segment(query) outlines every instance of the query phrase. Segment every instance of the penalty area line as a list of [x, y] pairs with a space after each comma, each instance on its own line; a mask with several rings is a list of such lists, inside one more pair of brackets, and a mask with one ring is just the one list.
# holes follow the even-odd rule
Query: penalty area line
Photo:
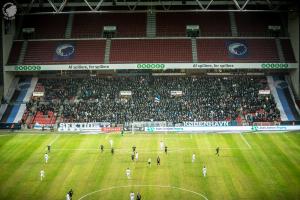
[[48, 144], [51, 145], [55, 142], [56, 142], [56, 140], [61, 136], [59, 135], [58, 135]]
[[243, 135], [241, 132], [240, 135], [245, 144], [247, 145], [249, 149], [252, 149], [252, 146], [250, 144]]

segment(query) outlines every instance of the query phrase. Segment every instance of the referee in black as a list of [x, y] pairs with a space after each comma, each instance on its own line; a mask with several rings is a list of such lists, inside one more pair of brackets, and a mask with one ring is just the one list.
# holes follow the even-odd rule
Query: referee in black
[[160, 165], [160, 157], [158, 155], [157, 160], [157, 165]]
[[219, 155], [220, 148], [218, 146], [216, 149], [216, 155], [220, 156]]

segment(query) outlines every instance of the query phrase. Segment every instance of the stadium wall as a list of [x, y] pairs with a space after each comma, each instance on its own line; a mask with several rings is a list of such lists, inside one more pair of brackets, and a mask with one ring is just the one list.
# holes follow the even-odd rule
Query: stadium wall
[[[294, 53], [297, 63], [299, 63], [299, 13], [289, 13], [289, 18], [288, 22], [289, 32], [291, 42]], [[296, 95], [296, 96], [299, 100], [300, 96], [300, 90], [299, 75], [300, 77], [299, 64], [298, 67], [294, 72], [293, 70], [290, 74], [290, 75]]]
[[0, 46], [1, 44], [0, 53], [0, 97], [2, 100], [3, 94], [3, 75], [4, 71], [3, 71], [5, 63], [3, 61], [3, 52], [2, 43], [3, 39], [2, 39], [3, 37], [2, 26], [3, 28], [2, 23], [2, 19], [1, 17], [0, 30], [1, 30], [0, 37]]
[[[15, 33], [15, 20], [11, 20], [10, 24], [11, 23], [9, 31], [6, 34], [5, 31], [4, 24], [4, 20], [3, 18], [1, 22], [2, 24], [2, 52], [3, 62], [4, 66], [5, 66], [8, 60], [10, 51], [12, 46]], [[11, 73], [8, 73], [3, 71], [3, 83], [4, 81], [3, 90], [3, 96], [6, 96], [7, 93], [12, 81], [14, 77], [15, 76]]]
[[[6, 64], [8, 60], [10, 51], [12, 46], [15, 33], [15, 20], [11, 20], [10, 23], [11, 23], [9, 31], [5, 34], [4, 26], [2, 30], [3, 35], [2, 39], [3, 44], [2, 49], [3, 47], [3, 63]], [[4, 23], [3, 19], [2, 22], [3, 23]]]

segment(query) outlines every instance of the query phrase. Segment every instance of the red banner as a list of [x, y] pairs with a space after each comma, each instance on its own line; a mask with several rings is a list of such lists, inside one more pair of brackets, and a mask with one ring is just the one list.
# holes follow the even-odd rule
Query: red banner
[[103, 127], [100, 129], [104, 132], [119, 132], [123, 129], [120, 127]]

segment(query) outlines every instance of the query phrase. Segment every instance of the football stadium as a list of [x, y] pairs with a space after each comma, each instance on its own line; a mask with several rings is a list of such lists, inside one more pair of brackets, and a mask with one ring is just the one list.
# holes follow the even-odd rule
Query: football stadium
[[1, 0], [0, 99], [0, 200], [204, 200], [300, 200], [300, 110], [299, 51], [299, 0], [65, 0]]

